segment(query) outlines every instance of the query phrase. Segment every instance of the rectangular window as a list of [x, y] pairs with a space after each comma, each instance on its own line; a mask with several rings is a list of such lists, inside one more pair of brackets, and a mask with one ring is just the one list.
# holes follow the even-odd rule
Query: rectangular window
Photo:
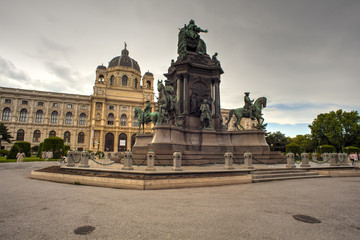
[[87, 109], [87, 106], [86, 105], [82, 105], [81, 108], [83, 110]]
[[96, 102], [96, 109], [102, 109], [102, 103], [100, 102]]
[[71, 109], [72, 108], [72, 104], [68, 104], [67, 107], [67, 108]]
[[44, 102], [38, 102], [38, 106], [43, 106], [44, 104]]
[[116, 108], [112, 105], [109, 105], [109, 110], [114, 110]]
[[54, 107], [58, 107], [58, 103], [53, 103], [52, 106]]
[[5, 99], [5, 103], [7, 104], [11, 104], [11, 99]]
[[121, 109], [123, 111], [127, 111], [128, 109], [128, 107], [126, 106], [122, 106]]
[[28, 105], [28, 101], [27, 100], [23, 100], [22, 103], [22, 105]]

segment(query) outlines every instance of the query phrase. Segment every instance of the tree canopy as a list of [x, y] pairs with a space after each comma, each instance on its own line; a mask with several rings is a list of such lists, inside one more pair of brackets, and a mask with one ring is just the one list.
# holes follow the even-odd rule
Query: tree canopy
[[341, 151], [344, 147], [353, 145], [358, 146], [360, 145], [360, 117], [357, 111], [346, 112], [341, 109], [340, 110], [320, 114], [314, 119], [312, 123], [309, 127], [311, 130], [311, 136], [314, 143], [319, 146], [320, 145], [328, 144], [336, 147], [337, 151]]
[[285, 152], [286, 146], [288, 143], [288, 141], [285, 135], [279, 131], [275, 131], [277, 132], [272, 132], [266, 136], [266, 140], [272, 151], [278, 151]]
[[7, 143], [11, 143], [11, 140], [9, 139], [13, 138], [8, 131], [7, 125], [6, 127], [4, 124], [5, 123], [0, 123], [0, 135], [2, 136], [0, 140], [0, 141], [3, 140], [9, 142]]

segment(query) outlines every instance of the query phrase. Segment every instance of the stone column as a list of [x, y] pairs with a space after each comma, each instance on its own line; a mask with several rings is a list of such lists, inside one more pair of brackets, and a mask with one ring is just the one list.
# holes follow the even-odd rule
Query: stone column
[[338, 163], [338, 157], [337, 153], [331, 153], [330, 155], [331, 159], [330, 162], [330, 166], [336, 166], [340, 165]]
[[145, 170], [148, 171], [156, 171], [155, 166], [154, 168], [155, 153], [150, 149], [148, 153], [147, 154], [147, 166]]
[[124, 165], [122, 169], [123, 170], [133, 170], [132, 163], [132, 152], [128, 151], [125, 151], [124, 156]]
[[176, 103], [177, 105], [178, 113], [182, 113], [181, 104], [182, 101], [180, 100], [182, 100], [181, 95], [181, 81], [180, 76], [177, 76], [177, 103]]
[[309, 161], [309, 157], [308, 153], [305, 153], [305, 152], [301, 154], [302, 163], [301, 163], [300, 167], [310, 167]]
[[312, 153], [312, 161], [315, 162], [317, 161], [317, 154], [316, 153]]
[[228, 151], [224, 154], [225, 164], [224, 168], [227, 169], [234, 169], [233, 164], [233, 153], [232, 153], [229, 151]]
[[346, 153], [339, 153], [342, 155], [342, 159], [343, 163], [341, 165], [345, 166], [349, 166], [350, 164], [349, 157], [348, 159], [348, 154]]
[[323, 152], [322, 157], [324, 163], [329, 161], [330, 159], [330, 154], [328, 153], [324, 153]]
[[289, 153], [286, 154], [287, 159], [287, 163], [286, 168], [296, 168], [294, 160], [294, 153], [289, 152]]
[[171, 168], [175, 171], [182, 171], [183, 169], [181, 168], [182, 154], [181, 152], [174, 152], [173, 157], [173, 168]]
[[244, 166], [245, 164], [244, 168], [247, 169], [254, 169], [254, 167], [252, 165], [252, 154], [250, 152], [246, 152], [244, 155]]
[[183, 90], [183, 114], [188, 114], [188, 105], [189, 105], [188, 103], [189, 97], [188, 80], [189, 80], [187, 75], [183, 75], [183, 81], [184, 85]]
[[215, 116], [218, 117], [220, 116], [220, 87], [219, 83], [220, 85], [220, 81], [221, 80], [217, 79], [215, 81]]
[[66, 166], [73, 167], [71, 166], [75, 166], [74, 159], [74, 151], [70, 150], [69, 152], [68, 150], [67, 157], [67, 162]]
[[81, 158], [79, 167], [90, 167], [88, 163], [90, 156], [89, 152], [85, 150], [85, 152], [84, 150], [81, 154]]

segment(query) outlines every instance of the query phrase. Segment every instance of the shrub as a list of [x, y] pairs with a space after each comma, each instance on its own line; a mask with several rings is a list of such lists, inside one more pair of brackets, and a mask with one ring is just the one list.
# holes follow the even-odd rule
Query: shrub
[[358, 153], [360, 152], [360, 148], [352, 146], [348, 146], [350, 147], [344, 147], [343, 150], [345, 152], [348, 154], [352, 153], [356, 153], [354, 152]]
[[287, 145], [286, 146], [286, 153], [291, 152], [295, 154], [301, 154], [301, 149], [300, 145], [299, 145], [295, 143], [291, 143]]
[[9, 152], [8, 150], [0, 150], [0, 156], [6, 156], [10, 153]]
[[42, 151], [52, 151], [53, 153], [53, 158], [57, 159], [61, 157], [62, 154], [63, 156], [64, 144], [64, 140], [58, 137], [49, 137], [44, 140], [44, 145], [43, 143]]
[[324, 153], [331, 153], [336, 152], [336, 150], [334, 146], [328, 145], [322, 145], [317, 147], [317, 152], [321, 154]]
[[17, 152], [18, 154], [20, 151], [20, 147], [18, 145], [14, 144], [11, 148], [9, 154], [7, 155], [7, 159], [16, 159]]
[[41, 160], [42, 151], [44, 142], [41, 142], [39, 145], [37, 155], [37, 158], [38, 156]]

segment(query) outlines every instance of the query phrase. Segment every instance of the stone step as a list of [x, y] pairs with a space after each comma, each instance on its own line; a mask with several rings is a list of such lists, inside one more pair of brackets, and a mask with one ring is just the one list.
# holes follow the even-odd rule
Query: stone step
[[316, 173], [305, 172], [303, 173], [285, 173], [271, 174], [267, 174], [261, 175], [259, 174], [253, 175], [253, 179], [267, 179], [287, 177], [293, 177], [310, 176], [316, 176], [320, 174]]
[[257, 170], [252, 172], [252, 175], [261, 175], [270, 174], [287, 173], [305, 173], [309, 171], [301, 169], [297, 170], [285, 170], [287, 169], [281, 170], [274, 170], [271, 169], [267, 170]]
[[315, 178], [320, 178], [327, 177], [329, 176], [317, 175], [311, 175], [309, 176], [297, 176], [281, 177], [268, 178], [262, 179], [253, 179], [253, 183], [265, 182], [272, 181], [276, 181], [289, 180], [298, 179]]

